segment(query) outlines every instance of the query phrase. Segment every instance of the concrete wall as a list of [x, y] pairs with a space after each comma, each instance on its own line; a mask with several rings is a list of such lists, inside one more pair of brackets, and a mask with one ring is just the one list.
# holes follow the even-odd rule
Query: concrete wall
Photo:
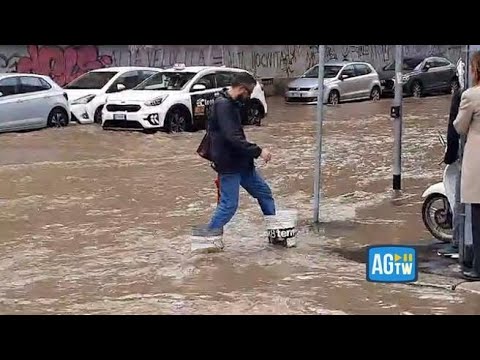
[[[87, 71], [102, 67], [136, 65], [159, 67], [166, 67], [180, 62], [189, 65], [221, 65], [241, 67], [251, 71], [260, 78], [273, 78], [277, 90], [281, 90], [286, 79], [298, 76], [317, 62], [317, 47], [308, 45], [151, 45], [147, 46], [125, 45], [116, 46], [102, 45], [70, 46], [30, 45], [20, 45], [16, 46], [0, 46], [0, 72], [29, 72], [49, 75], [62, 86]], [[386, 45], [329, 45], [326, 49], [327, 60], [340, 60], [344, 59], [368, 61], [378, 68], [392, 60], [394, 55], [394, 46]], [[442, 55], [455, 62], [462, 54], [463, 45], [405, 45], [404, 56], [420, 55], [418, 56]]]

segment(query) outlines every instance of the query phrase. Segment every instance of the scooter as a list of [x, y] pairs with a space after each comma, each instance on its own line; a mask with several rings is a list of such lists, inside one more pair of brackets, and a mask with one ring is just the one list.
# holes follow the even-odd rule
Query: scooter
[[[445, 167], [443, 177], [443, 181], [432, 185], [421, 195], [425, 199], [422, 206], [422, 218], [425, 226], [430, 233], [437, 239], [442, 242], [447, 243], [451, 242], [453, 237], [453, 218], [452, 205], [455, 201], [455, 185], [458, 174], [458, 164], [454, 163]], [[445, 139], [439, 134], [440, 142], [446, 147]]]

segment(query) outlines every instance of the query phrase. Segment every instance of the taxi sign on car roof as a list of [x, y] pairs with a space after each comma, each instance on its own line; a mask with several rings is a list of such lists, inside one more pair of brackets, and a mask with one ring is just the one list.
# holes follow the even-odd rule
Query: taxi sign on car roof
[[173, 68], [176, 70], [184, 70], [186, 66], [185, 65], [184, 63], [178, 63], [174, 64]]

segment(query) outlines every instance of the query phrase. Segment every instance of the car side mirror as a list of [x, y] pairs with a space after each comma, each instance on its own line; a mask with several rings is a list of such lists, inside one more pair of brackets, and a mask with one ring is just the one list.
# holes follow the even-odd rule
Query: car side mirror
[[202, 91], [207, 89], [205, 85], [203, 84], [194, 84], [191, 89], [192, 92]]
[[340, 81], [341, 79], [342, 81], [350, 77], [348, 76], [350, 75], [344, 74], [343, 73], [340, 77]]
[[426, 72], [428, 72], [431, 67], [431, 65], [427, 64], [423, 67], [423, 71]]
[[126, 88], [127, 87], [123, 84], [120, 83], [116, 85], [117, 92], [118, 90], [119, 92], [125, 90]]
[[2, 91], [1, 93], [0, 91], [0, 97], [4, 96], [3, 95]]

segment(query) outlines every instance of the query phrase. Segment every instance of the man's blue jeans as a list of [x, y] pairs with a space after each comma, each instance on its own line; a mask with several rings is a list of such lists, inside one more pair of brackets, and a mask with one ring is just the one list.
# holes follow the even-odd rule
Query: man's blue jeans
[[239, 199], [239, 191], [241, 186], [253, 197], [257, 200], [264, 215], [275, 215], [275, 204], [271, 190], [268, 185], [255, 169], [251, 169], [241, 173], [223, 174], [219, 174], [220, 188], [220, 201], [214, 213], [209, 225], [209, 229], [219, 229], [224, 227], [233, 217], [238, 207]]

